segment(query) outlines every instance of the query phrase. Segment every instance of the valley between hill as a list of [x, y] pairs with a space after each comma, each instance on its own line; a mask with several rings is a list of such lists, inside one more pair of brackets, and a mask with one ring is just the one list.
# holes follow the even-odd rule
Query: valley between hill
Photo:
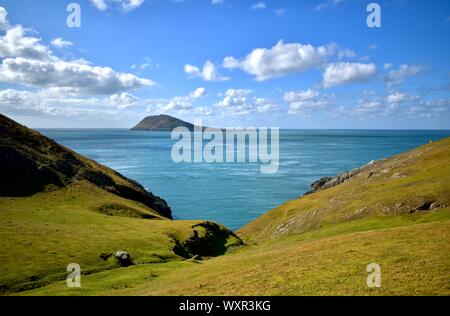
[[[220, 225], [209, 222], [172, 220], [141, 199], [135, 199], [89, 177], [82, 171], [69, 176], [57, 168], [59, 159], [42, 159], [42, 153], [36, 153], [34, 141], [25, 144], [7, 130], [9, 141], [0, 143], [2, 151], [20, 148], [14, 152], [25, 160], [39, 161], [38, 169], [57, 170], [60, 182], [45, 182], [41, 191], [32, 194], [0, 197], [0, 239], [2, 251], [0, 255], [0, 289], [4, 295], [30, 295], [450, 295], [450, 244], [450, 139], [434, 142], [397, 156], [377, 162], [336, 178], [328, 178], [316, 183], [314, 192], [279, 206], [234, 233]], [[68, 288], [65, 281], [66, 265], [71, 262], [79, 263], [82, 269], [81, 288]], [[368, 263], [378, 263], [381, 268], [381, 288], [369, 288], [366, 284]], [[137, 184], [93, 162], [89, 160], [89, 165], [130, 187]], [[119, 250], [128, 251], [134, 263], [126, 268], [112, 254]], [[14, 127], [24, 133], [30, 130], [15, 123]], [[74, 171], [88, 163], [79, 157], [83, 164], [75, 163]], [[4, 118], [1, 125], [13, 124]]]

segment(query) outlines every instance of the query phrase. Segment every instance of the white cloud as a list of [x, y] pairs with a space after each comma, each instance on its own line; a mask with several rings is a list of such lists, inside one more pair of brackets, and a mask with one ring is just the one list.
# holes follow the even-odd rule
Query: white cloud
[[323, 11], [332, 7], [335, 7], [344, 2], [344, 0], [329, 0], [325, 2], [318, 5], [314, 7], [314, 11]]
[[206, 81], [225, 81], [230, 79], [228, 78], [223, 76], [218, 73], [216, 67], [212, 62], [208, 60], [205, 63], [202, 70], [200, 70], [197, 66], [189, 65], [191, 64], [186, 64], [184, 68], [185, 73], [186, 73], [193, 77], [197, 77], [201, 78]]
[[409, 65], [403, 64], [398, 67], [398, 69], [390, 71], [385, 78], [386, 81], [391, 85], [399, 84], [409, 77], [415, 76], [423, 71], [424, 67], [422, 66], [413, 65]]
[[5, 8], [1, 7], [0, 8], [0, 30], [5, 30], [9, 27], [9, 23], [7, 19], [7, 12]]
[[319, 94], [319, 92], [315, 90], [309, 89], [308, 90], [302, 91], [294, 91], [286, 92], [283, 97], [283, 100], [287, 102], [295, 102], [304, 101], [317, 97]]
[[223, 100], [217, 103], [216, 102], [216, 106], [223, 108], [231, 107], [236, 106], [242, 106], [246, 104], [248, 95], [252, 93], [252, 90], [246, 89], [228, 89], [225, 93], [224, 98]]
[[165, 100], [163, 99], [149, 100], [146, 101], [151, 104], [147, 108], [147, 112], [154, 113], [188, 113], [195, 110], [194, 102], [201, 97], [206, 96], [206, 88], [200, 87], [184, 96], [176, 96]]
[[72, 42], [65, 40], [59, 37], [54, 39], [51, 42], [52, 45], [58, 48], [62, 48], [70, 46], [74, 45], [73, 44]]
[[332, 63], [327, 66], [323, 75], [323, 83], [324, 87], [330, 87], [343, 84], [353, 83], [365, 81], [375, 75], [376, 71], [376, 67], [374, 64], [352, 63]]
[[123, 10], [127, 12], [131, 11], [139, 7], [143, 4], [145, 0], [90, 0], [90, 1], [98, 10], [105, 11], [109, 9], [111, 7], [119, 7]]
[[276, 112], [280, 110], [278, 104], [274, 101], [270, 99], [266, 98], [254, 98], [254, 104], [258, 113], [267, 113]]
[[116, 105], [118, 109], [127, 109], [137, 104], [139, 100], [138, 98], [129, 93], [125, 92], [124, 92], [120, 94], [115, 94], [110, 96], [110, 100], [112, 104]]
[[206, 116], [210, 116], [214, 114], [214, 112], [212, 108], [207, 106], [200, 106], [193, 108], [193, 112], [198, 115]]
[[[140, 78], [132, 74], [116, 72], [109, 67], [95, 66], [84, 60], [75, 60], [67, 61], [57, 57], [53, 53], [48, 47], [42, 44], [40, 39], [27, 35], [25, 29], [20, 25], [9, 27], [4, 35], [0, 37], [0, 77], [0, 82], [5, 82], [41, 88], [51, 88], [66, 92], [82, 94], [114, 94], [134, 89], [156, 85], [152, 80]], [[68, 42], [61, 39], [52, 41], [57, 45], [62, 44], [67, 45]]]
[[250, 97], [253, 91], [249, 89], [228, 89], [223, 95], [223, 99], [215, 104], [215, 107], [221, 111], [219, 115], [226, 116], [241, 116], [248, 115], [254, 113], [266, 113], [279, 111], [279, 107], [276, 102], [270, 99], [266, 98]]
[[[143, 61], [139, 64], [138, 65], [134, 64], [130, 67], [133, 69], [137, 69], [144, 70], [152, 67], [152, 61], [149, 57], [145, 57]], [[158, 67], [158, 64], [157, 65]]]
[[195, 99], [197, 99], [201, 97], [206, 95], [206, 89], [202, 87], [200, 87], [198, 88], [192, 92], [190, 94], [191, 97]]
[[386, 97], [386, 101], [389, 103], [401, 103], [403, 102], [410, 101], [418, 99], [417, 97], [411, 96], [409, 94], [397, 91], [393, 91]]
[[329, 102], [328, 101], [324, 99], [318, 99], [320, 100], [313, 99], [315, 100], [309, 100], [294, 102], [289, 105], [289, 107], [288, 114], [293, 115], [298, 115], [303, 117], [307, 117], [311, 116], [314, 112], [326, 110], [329, 106]]
[[223, 0], [211, 0], [211, 4], [214, 5], [221, 4], [225, 1]]
[[20, 24], [11, 28], [6, 31], [5, 35], [0, 36], [0, 58], [17, 57], [21, 57], [30, 59], [47, 60], [56, 60], [49, 48], [41, 44], [41, 40], [37, 38], [33, 37], [26, 36], [25, 30]]
[[288, 114], [293, 115], [299, 116], [304, 118], [312, 116], [314, 113], [323, 111], [329, 109], [331, 105], [335, 98], [335, 95], [326, 95], [320, 96], [318, 91], [311, 89], [306, 90], [286, 92], [283, 97], [283, 101], [291, 103], [289, 105]]
[[264, 2], [258, 2], [254, 4], [253, 4], [251, 8], [253, 10], [261, 10], [266, 9], [266, 3]]
[[127, 93], [100, 98], [94, 97], [79, 97], [52, 89], [45, 89], [34, 92], [34, 91], [6, 89], [7, 90], [0, 90], [0, 111], [3, 113], [23, 115], [42, 115], [76, 117], [96, 115], [106, 115], [117, 114], [124, 110], [136, 105], [140, 105], [140, 100], [132, 95]]
[[90, 0], [91, 3], [98, 9], [102, 11], [105, 11], [108, 7], [105, 1], [106, 0]]
[[28, 59], [20, 57], [18, 58], [5, 58], [0, 66], [0, 81], [6, 82], [32, 85], [37, 87], [46, 88], [56, 87], [61, 88], [65, 88], [73, 92], [84, 94], [111, 94], [126, 90], [134, 89], [156, 85], [152, 80], [140, 78], [132, 74], [115, 72], [110, 67], [101, 67], [75, 62], [67, 62], [62, 60], [50, 61], [44, 61]]
[[338, 59], [353, 58], [354, 58], [358, 55], [355, 52], [349, 49], [340, 49], [337, 51], [337, 55]]
[[247, 73], [253, 75], [257, 81], [262, 81], [282, 76], [291, 73], [298, 72], [302, 72], [321, 65], [325, 60], [334, 50], [331, 46], [327, 47], [322, 46], [316, 47], [309, 45], [305, 45], [297, 43], [290, 43], [286, 44], [280, 41], [270, 49], [262, 48], [255, 49], [242, 59], [238, 60], [233, 57], [226, 57], [223, 62], [224, 67], [230, 69], [236, 68], [241, 69]]

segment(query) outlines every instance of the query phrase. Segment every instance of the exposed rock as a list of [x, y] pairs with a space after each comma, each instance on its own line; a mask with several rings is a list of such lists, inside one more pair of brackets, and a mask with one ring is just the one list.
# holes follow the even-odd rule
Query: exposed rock
[[171, 210], [164, 200], [147, 191], [138, 183], [125, 177], [117, 172], [94, 161], [81, 156], [37, 132], [19, 124], [12, 120], [0, 114], [0, 173], [2, 177], [0, 184], [0, 196], [28, 196], [48, 189], [64, 187], [76, 181], [85, 180], [101, 188], [124, 198], [141, 202], [163, 216], [171, 218]]
[[127, 267], [134, 264], [133, 263], [131, 257], [129, 253], [125, 251], [116, 251], [114, 254], [114, 255], [118, 261], [123, 267]]
[[243, 244], [242, 240], [231, 231], [213, 222], [206, 221], [192, 226], [193, 230], [193, 234], [187, 239], [182, 242], [172, 236], [174, 243], [173, 249], [174, 253], [186, 259], [191, 258], [212, 257], [224, 254], [227, 250], [227, 243], [230, 237], [235, 238], [235, 246]]
[[[334, 177], [324, 177], [316, 181], [311, 184], [311, 189], [303, 195], [308, 195], [316, 192], [336, 186], [343, 183], [348, 180], [356, 176], [362, 172], [367, 170], [367, 169], [375, 164], [375, 161], [372, 161], [367, 164], [359, 168], [354, 169], [350, 171], [347, 171], [341, 174]], [[373, 171], [367, 175], [370, 177], [374, 175]]]

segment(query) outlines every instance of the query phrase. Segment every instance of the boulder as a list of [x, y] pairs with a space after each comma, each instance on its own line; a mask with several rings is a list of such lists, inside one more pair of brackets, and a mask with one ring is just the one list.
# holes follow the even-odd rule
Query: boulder
[[132, 265], [133, 265], [132, 258], [131, 260], [131, 256], [128, 252], [124, 251], [116, 251], [114, 254], [114, 255], [120, 264], [125, 267]]

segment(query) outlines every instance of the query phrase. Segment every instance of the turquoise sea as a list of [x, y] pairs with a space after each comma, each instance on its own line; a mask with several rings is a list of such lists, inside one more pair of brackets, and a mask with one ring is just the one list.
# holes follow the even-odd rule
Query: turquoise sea
[[175, 219], [207, 219], [216, 221], [225, 225], [232, 229], [237, 229], [276, 206], [302, 195], [313, 181], [324, 176], [331, 176], [376, 160], [397, 154], [434, 140], [450, 136], [450, 131], [348, 130], [280, 130], [280, 160], [279, 171], [274, 174], [260, 174], [260, 163], [174, 163], [171, 158], [171, 149], [175, 141], [171, 140], [170, 132], [139, 132], [122, 129], [39, 129], [41, 133], [70, 148], [84, 155], [116, 170], [128, 177], [138, 181], [148, 190], [164, 198], [170, 204]]

